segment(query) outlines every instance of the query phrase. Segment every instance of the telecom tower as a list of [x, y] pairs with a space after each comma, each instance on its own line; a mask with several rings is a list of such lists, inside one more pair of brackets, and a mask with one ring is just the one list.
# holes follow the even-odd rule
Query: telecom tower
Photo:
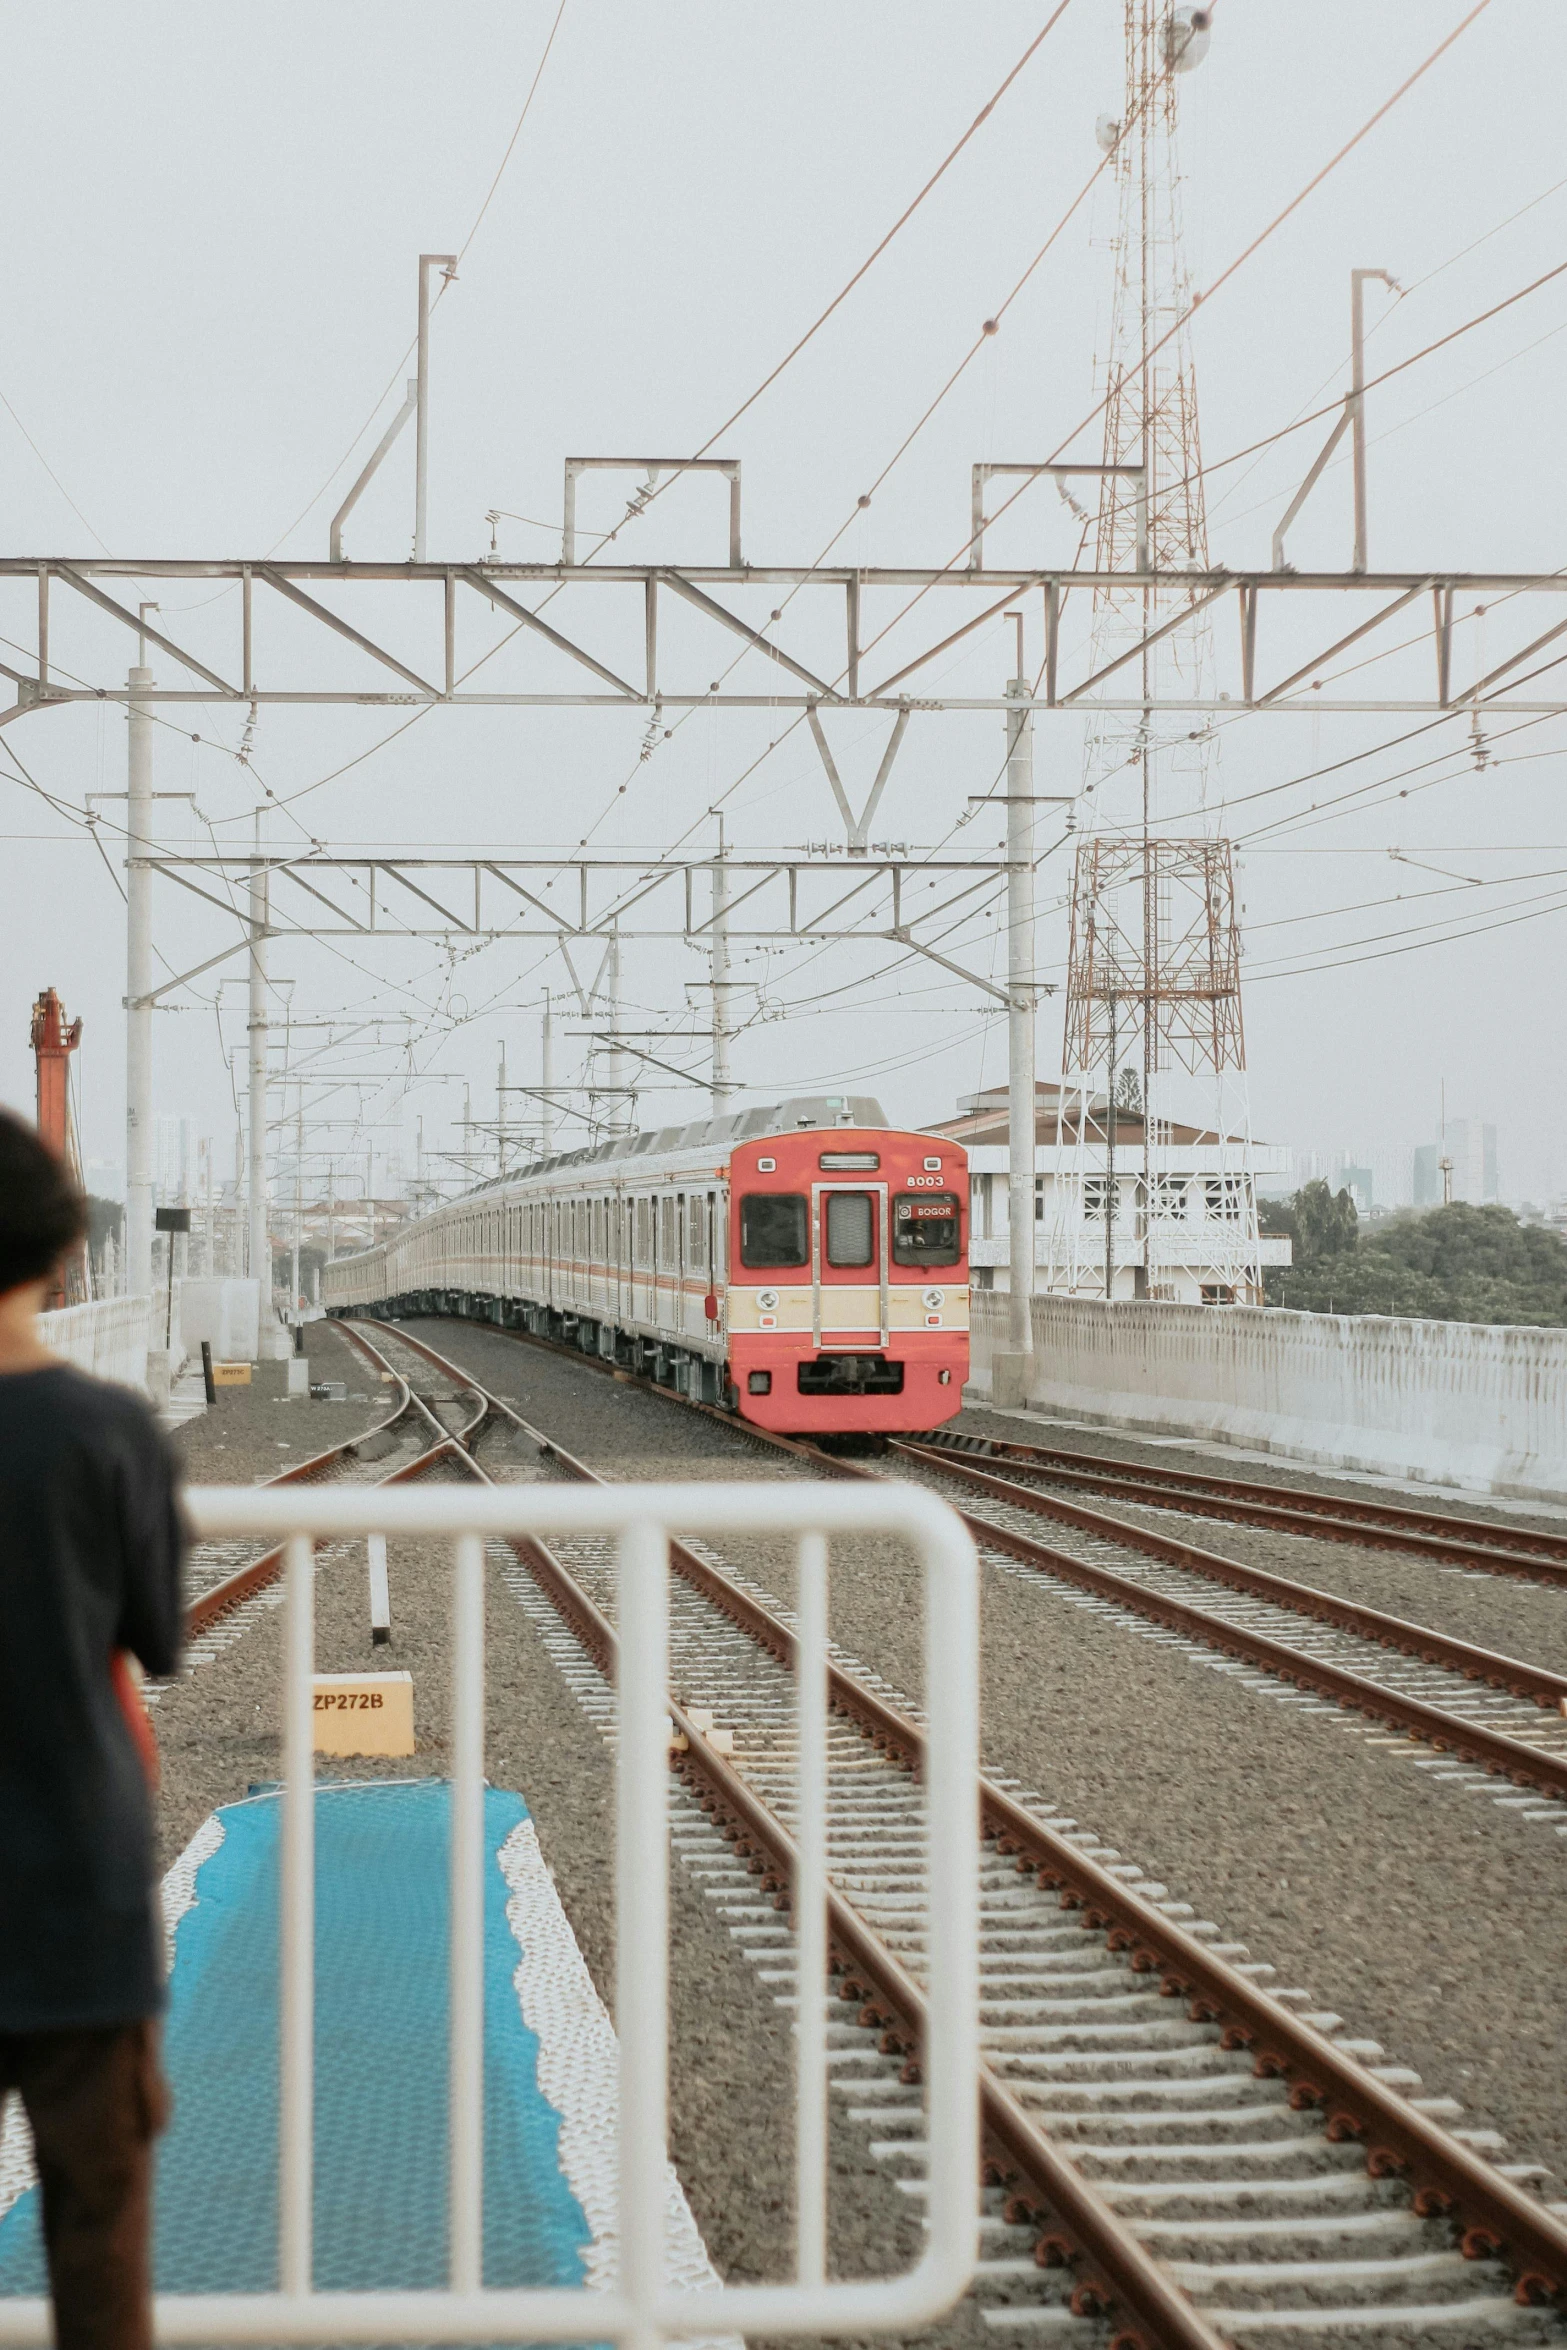
[[[1093, 725], [1086, 744], [1081, 829], [1073, 881], [1063, 1055], [1062, 1145], [1075, 1144], [1072, 1181], [1058, 1182], [1049, 1231], [1051, 1286], [1089, 1295], [1127, 1294], [1173, 1296], [1175, 1267], [1196, 1271], [1205, 1294], [1260, 1302], [1256, 1208], [1245, 1088], [1237, 923], [1230, 847], [1206, 815], [1213, 745], [1203, 722], [1154, 721], [1159, 697], [1207, 695], [1212, 646], [1205, 621], [1196, 618], [1141, 652], [1142, 715], [1108, 714]], [[1111, 340], [1105, 373], [1104, 452], [1104, 473], [1096, 529], [1096, 568], [1136, 573], [1139, 513], [1145, 497], [1150, 568], [1164, 578], [1209, 567], [1195, 372], [1184, 319], [1192, 300], [1182, 252], [1177, 122], [1182, 76], [1200, 64], [1209, 44], [1207, 11], [1165, 0], [1125, 0], [1125, 104], [1121, 119], [1101, 117], [1096, 133], [1110, 156], [1117, 201]], [[1101, 591], [1095, 601], [1092, 670], [1174, 619], [1189, 597], [1170, 587]], [[1173, 1091], [1192, 1120], [1176, 1145]]]

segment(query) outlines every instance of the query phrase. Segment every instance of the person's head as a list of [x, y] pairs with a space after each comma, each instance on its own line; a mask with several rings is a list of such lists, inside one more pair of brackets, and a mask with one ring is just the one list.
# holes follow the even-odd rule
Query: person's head
[[64, 1163], [54, 1155], [32, 1126], [8, 1111], [0, 1110], [0, 1296], [47, 1280], [67, 1250], [80, 1242], [86, 1232], [86, 1203]]

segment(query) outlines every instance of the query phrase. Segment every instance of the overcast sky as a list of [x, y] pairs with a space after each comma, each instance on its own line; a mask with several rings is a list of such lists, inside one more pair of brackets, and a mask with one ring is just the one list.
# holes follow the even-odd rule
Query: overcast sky
[[[328, 518], [398, 402], [420, 253], [467, 241], [538, 68], [558, 0], [489, 7], [64, 5], [8, 12], [9, 111], [0, 190], [11, 232], [0, 255], [0, 542], [20, 555], [325, 555]], [[771, 7], [567, 0], [526, 125], [434, 325], [430, 554], [472, 561], [497, 541], [504, 556], [554, 559], [567, 454], [681, 454], [707, 441], [862, 261], [1047, 18], [1044, 0], [875, 0]], [[1421, 721], [1299, 712], [1226, 721], [1213, 777], [1242, 861], [1251, 1114], [1258, 1135], [1324, 1149], [1429, 1140], [1439, 1107], [1496, 1120], [1508, 1195], [1567, 1188], [1567, 1131], [1558, 1108], [1566, 861], [1559, 719], [1491, 720], [1479, 759], [1462, 718], [1322, 776]], [[809, 734], [765, 713], [697, 712], [642, 763], [645, 711], [263, 710], [242, 769], [242, 712], [205, 705], [156, 728], [156, 783], [169, 844], [238, 846], [263, 783], [273, 845], [664, 848], [722, 802], [737, 851], [829, 838], [834, 808]], [[1412, 353], [1563, 260], [1567, 199], [1560, 131], [1567, 16], [1544, 0], [1499, 0], [1200, 313], [1194, 344], [1209, 465], [1344, 388], [1350, 268], [1385, 265], [1409, 293], [1367, 295], [1375, 369]], [[811, 559], [841, 527], [1095, 166], [1095, 118], [1122, 110], [1119, 0], [1075, 0], [947, 178], [823, 332], [719, 446], [743, 461], [746, 553], [755, 561]], [[1558, 569], [1567, 469], [1559, 423], [1566, 277], [1370, 394], [1372, 566]], [[1209, 60], [1181, 84], [1186, 252], [1195, 284], [1210, 285], [1467, 12], [1461, 1], [1221, 0]], [[29, 716], [1, 733], [0, 1096], [30, 1107], [29, 1002], [48, 983], [87, 1021], [81, 1068], [88, 1154], [123, 1155], [123, 911], [106, 847], [30, 792], [13, 763], [72, 808], [124, 785], [124, 710], [100, 707]], [[1080, 213], [838, 550], [858, 563], [944, 562], [965, 537], [971, 464], [1044, 457], [1090, 408], [1110, 310], [1112, 212], [1104, 195]], [[894, 953], [813, 949], [749, 957], [735, 1069], [751, 1100], [830, 1086], [877, 1092], [894, 1116], [929, 1120], [1005, 1070], [1004, 1031], [976, 993]], [[420, 1068], [491, 1087], [503, 1036], [516, 1074], [536, 1073], [539, 990], [565, 984], [561, 964], [502, 943], [453, 967], [437, 949], [274, 949], [297, 1015], [407, 1013]], [[930, 848], [995, 779], [1001, 720], [979, 712], [914, 719], [876, 833]], [[211, 976], [156, 1024], [158, 1110], [191, 1114], [228, 1160], [235, 1119]], [[1257, 565], [1325, 426], [1210, 476], [1214, 558]], [[627, 560], [712, 559], [723, 536], [713, 485], [688, 481], [626, 536]], [[695, 953], [627, 947], [628, 1026], [662, 1029], [703, 1006]], [[412, 530], [411, 435], [349, 525], [349, 553], [402, 559]], [[1294, 561], [1338, 567], [1350, 557], [1349, 477], [1334, 467], [1290, 538]], [[1011, 633], [998, 618], [939, 674], [949, 692], [996, 693], [1011, 670]], [[1041, 718], [1036, 789], [1073, 791], [1082, 777], [1082, 721]], [[157, 944], [175, 971], [223, 944], [223, 929], [160, 895]], [[998, 558], [1065, 560], [1061, 509], [1043, 503], [1008, 522]], [[1550, 622], [1542, 606], [1467, 620], [1464, 659], [1492, 660]], [[832, 722], [851, 793], [875, 771], [890, 721], [867, 711]], [[174, 634], [232, 627], [237, 599], [184, 585], [164, 598]], [[1063, 964], [1066, 849], [1042, 867], [1042, 965]], [[462, 1091], [448, 1081], [411, 1098], [431, 1137]], [[702, 1094], [648, 1094], [644, 1124], [697, 1114]], [[27, 596], [0, 598], [0, 635], [31, 649]], [[1041, 1013], [1041, 1070], [1060, 1062], [1060, 1002]], [[584, 520], [612, 520], [623, 488], [586, 486]], [[984, 811], [955, 836], [963, 849], [993, 849], [998, 827]], [[1395, 659], [1358, 675], [1369, 695], [1412, 673]], [[980, 925], [960, 951], [988, 970], [998, 934]], [[241, 987], [228, 987], [225, 1039], [242, 1045]]]

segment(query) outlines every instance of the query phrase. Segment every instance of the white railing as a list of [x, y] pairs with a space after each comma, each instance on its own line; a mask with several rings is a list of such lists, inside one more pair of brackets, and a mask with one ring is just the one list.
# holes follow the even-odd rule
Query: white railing
[[[154, 2317], [158, 2341], [173, 2344], [604, 2342], [651, 2350], [672, 2336], [904, 2332], [937, 2319], [967, 2287], [977, 2251], [977, 1566], [972, 1541], [947, 1505], [915, 1487], [888, 1482], [866, 1487], [809, 1484], [538, 1486], [484, 1489], [189, 1489], [186, 1509], [197, 1536], [285, 1541], [284, 1783], [282, 1824], [278, 2290], [268, 2293], [159, 2296]], [[314, 1919], [313, 1709], [315, 1539], [449, 1536], [454, 1572], [451, 1794], [448, 2284], [444, 2290], [317, 2291], [312, 2283]], [[619, 2258], [614, 2289], [486, 2289], [482, 2284], [484, 1538], [618, 1537], [617, 1932]], [[793, 1534], [799, 1542], [797, 1868], [793, 1894], [798, 1947], [797, 2271], [792, 2281], [701, 2291], [666, 2287], [669, 1535]], [[914, 2269], [886, 2279], [826, 2282], [827, 1537], [868, 1533], [902, 1536], [922, 1563], [925, 1594], [929, 1909], [924, 2070], [929, 2168], [926, 2250]], [[0, 2343], [42, 2345], [51, 2339], [46, 2303], [0, 2299]]]

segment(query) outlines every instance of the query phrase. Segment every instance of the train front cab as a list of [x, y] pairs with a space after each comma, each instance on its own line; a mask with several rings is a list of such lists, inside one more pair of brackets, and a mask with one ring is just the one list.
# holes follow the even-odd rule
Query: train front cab
[[958, 1413], [969, 1363], [968, 1176], [966, 1153], [946, 1137], [835, 1126], [734, 1145], [730, 1162], [729, 1356], [738, 1409], [748, 1419], [783, 1433], [912, 1432], [937, 1427]]

